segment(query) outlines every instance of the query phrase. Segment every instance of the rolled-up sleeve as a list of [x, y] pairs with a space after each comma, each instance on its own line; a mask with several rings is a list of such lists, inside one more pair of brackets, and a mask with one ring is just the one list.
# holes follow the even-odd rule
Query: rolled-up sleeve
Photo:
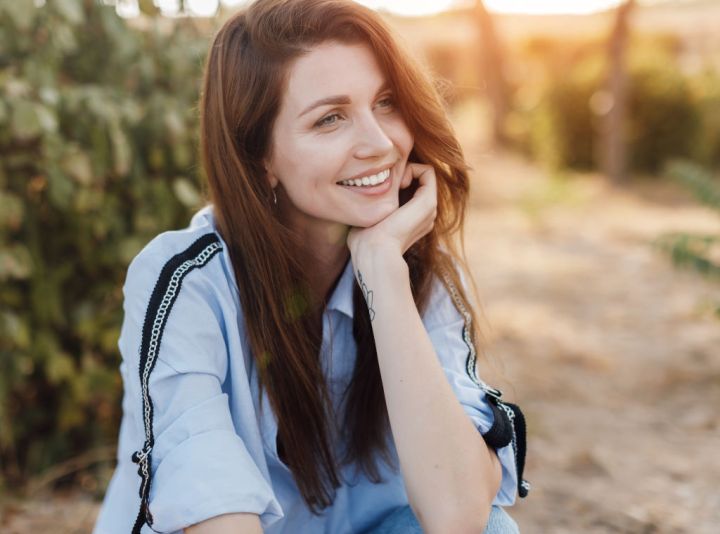
[[[494, 416], [485, 392], [473, 378], [475, 371], [474, 352], [465, 339], [465, 320], [455, 306], [449, 293], [443, 284], [436, 278], [433, 288], [428, 307], [423, 319], [426, 329], [450, 384], [463, 408], [481, 434], [485, 433], [493, 426]], [[496, 451], [502, 467], [502, 480], [500, 488], [492, 504], [503, 506], [513, 505], [515, 501], [518, 481], [515, 455], [512, 443]]]
[[[220, 514], [242, 512], [258, 514], [264, 527], [274, 522], [284, 514], [270, 484], [257, 465], [234, 426], [230, 411], [228, 395], [223, 390], [228, 368], [228, 352], [224, 337], [224, 325], [219, 305], [213, 300], [210, 282], [199, 267], [185, 272], [183, 277], [166, 283], [173, 297], [156, 307], [151, 304], [163, 290], [163, 259], [141, 254], [130, 266], [125, 285], [125, 315], [119, 345], [126, 366], [125, 387], [131, 396], [137, 435], [149, 440], [148, 429], [152, 434], [150, 464], [149, 508], [153, 530], [161, 532], [174, 532]], [[149, 369], [143, 349], [154, 346], [157, 354]], [[154, 317], [161, 308], [167, 316], [164, 322]], [[151, 428], [146, 425], [149, 408]], [[137, 444], [138, 451], [144, 447], [141, 439]]]

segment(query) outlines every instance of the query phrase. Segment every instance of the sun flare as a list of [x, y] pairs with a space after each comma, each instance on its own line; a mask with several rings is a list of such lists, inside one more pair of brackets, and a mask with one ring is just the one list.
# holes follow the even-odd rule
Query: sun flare
[[[615, 7], [623, 0], [483, 0], [488, 10], [499, 13], [536, 14], [587, 14]], [[453, 8], [471, 7], [475, 0], [354, 0], [360, 3], [377, 10], [386, 10], [398, 15], [409, 16], [425, 16], [434, 15]], [[239, 7], [244, 4], [248, 4], [251, 0], [185, 0], [186, 9], [195, 16], [213, 16], [221, 4], [230, 8]], [[122, 16], [136, 16], [139, 12], [136, 0], [117, 0], [117, 9]], [[171, 16], [178, 14], [179, 0], [154, 0], [155, 4], [161, 9], [164, 15]]]
[[616, 6], [620, 4], [623, 0], [485, 0], [485, 4], [489, 10], [496, 12], [526, 14], [587, 14], [608, 9]]

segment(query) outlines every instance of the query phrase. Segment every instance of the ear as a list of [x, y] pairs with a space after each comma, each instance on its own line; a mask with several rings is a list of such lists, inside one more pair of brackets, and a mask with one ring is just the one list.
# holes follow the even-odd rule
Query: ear
[[279, 181], [277, 178], [270, 169], [269, 165], [266, 163], [264, 163], [265, 172], [270, 185], [273, 189], [278, 185]]

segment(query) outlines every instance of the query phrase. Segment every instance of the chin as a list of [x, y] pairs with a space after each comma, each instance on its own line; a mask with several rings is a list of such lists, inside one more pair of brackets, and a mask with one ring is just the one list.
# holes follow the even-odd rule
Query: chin
[[397, 203], [393, 206], [388, 206], [380, 209], [373, 210], [373, 213], [368, 213], [358, 214], [354, 221], [350, 222], [352, 226], [365, 228], [373, 226], [377, 224], [383, 220], [396, 210], [398, 207]]

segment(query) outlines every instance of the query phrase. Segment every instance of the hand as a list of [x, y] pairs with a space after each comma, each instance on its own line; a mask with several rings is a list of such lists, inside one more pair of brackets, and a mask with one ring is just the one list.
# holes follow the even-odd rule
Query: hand
[[378, 223], [368, 228], [358, 228], [354, 227], [348, 232], [347, 243], [353, 258], [357, 258], [360, 251], [379, 249], [384, 252], [397, 252], [400, 257], [417, 241], [433, 229], [437, 211], [437, 190], [435, 170], [429, 165], [414, 163], [408, 163], [405, 174], [401, 181], [400, 188], [404, 189], [410, 185], [413, 179], [418, 179], [420, 185], [411, 199]]

